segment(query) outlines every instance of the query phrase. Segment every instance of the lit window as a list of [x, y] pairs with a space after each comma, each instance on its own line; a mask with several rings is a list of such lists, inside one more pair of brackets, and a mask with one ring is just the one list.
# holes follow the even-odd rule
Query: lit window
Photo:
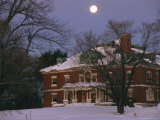
[[154, 101], [154, 90], [152, 88], [148, 88], [146, 91], [146, 101]]
[[97, 74], [92, 74], [92, 82], [96, 82], [97, 80]]
[[52, 76], [51, 78], [52, 82], [52, 86], [56, 86], [57, 82], [57, 76]]
[[67, 83], [70, 83], [70, 75], [64, 75], [65, 79], [66, 84]]
[[84, 75], [80, 74], [79, 76], [79, 80], [80, 82], [84, 82]]
[[147, 71], [147, 82], [152, 82], [152, 72], [151, 71]]

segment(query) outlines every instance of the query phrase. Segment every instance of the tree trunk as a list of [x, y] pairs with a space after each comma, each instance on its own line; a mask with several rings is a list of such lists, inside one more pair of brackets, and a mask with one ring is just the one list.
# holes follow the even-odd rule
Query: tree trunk
[[125, 113], [124, 112], [124, 105], [118, 105], [117, 108], [117, 112], [121, 114]]

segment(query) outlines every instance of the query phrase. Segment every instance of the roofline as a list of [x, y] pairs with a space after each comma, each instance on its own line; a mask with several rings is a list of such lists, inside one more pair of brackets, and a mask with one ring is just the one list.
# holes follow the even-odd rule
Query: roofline
[[[97, 70], [95, 69], [90, 66], [84, 66], [82, 67], [73, 67], [68, 69], [62, 70], [57, 71], [59, 70], [57, 70], [53, 71], [55, 70], [47, 72], [42, 71], [41, 73], [44, 74], [58, 73], [69, 72], [80, 71], [85, 69], [86, 70]], [[154, 67], [156, 66], [148, 66], [140, 64], [141, 65], [136, 66], [138, 67], [149, 68], [147, 69], [151, 68], [150, 69], [160, 70], [160, 66]], [[126, 65], [125, 68], [131, 68], [134, 66], [132, 65]], [[113, 68], [117, 67], [117, 65], [112, 65], [112, 69]], [[118, 67], [120, 67], [119, 65]]]

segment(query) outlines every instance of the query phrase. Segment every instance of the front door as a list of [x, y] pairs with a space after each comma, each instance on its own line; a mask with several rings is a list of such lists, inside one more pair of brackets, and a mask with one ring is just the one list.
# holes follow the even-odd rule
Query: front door
[[96, 93], [91, 93], [91, 102], [94, 103], [95, 103], [96, 97]]
[[72, 103], [72, 92], [70, 91], [68, 91], [68, 102], [69, 104]]

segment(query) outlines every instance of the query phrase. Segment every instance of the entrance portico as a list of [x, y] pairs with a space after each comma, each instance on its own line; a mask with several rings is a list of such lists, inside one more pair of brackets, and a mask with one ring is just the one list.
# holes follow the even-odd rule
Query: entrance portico
[[[104, 92], [103, 92], [97, 88], [100, 87], [104, 87], [104, 84], [100, 83], [96, 83], [98, 82], [94, 83], [84, 83], [86, 84], [82, 83], [67, 83], [63, 86], [64, 92], [64, 97], [63, 102], [65, 105], [71, 103], [83, 102], [84, 103], [94, 103], [98, 104], [102, 101], [105, 101]], [[92, 86], [93, 85], [95, 86]]]

